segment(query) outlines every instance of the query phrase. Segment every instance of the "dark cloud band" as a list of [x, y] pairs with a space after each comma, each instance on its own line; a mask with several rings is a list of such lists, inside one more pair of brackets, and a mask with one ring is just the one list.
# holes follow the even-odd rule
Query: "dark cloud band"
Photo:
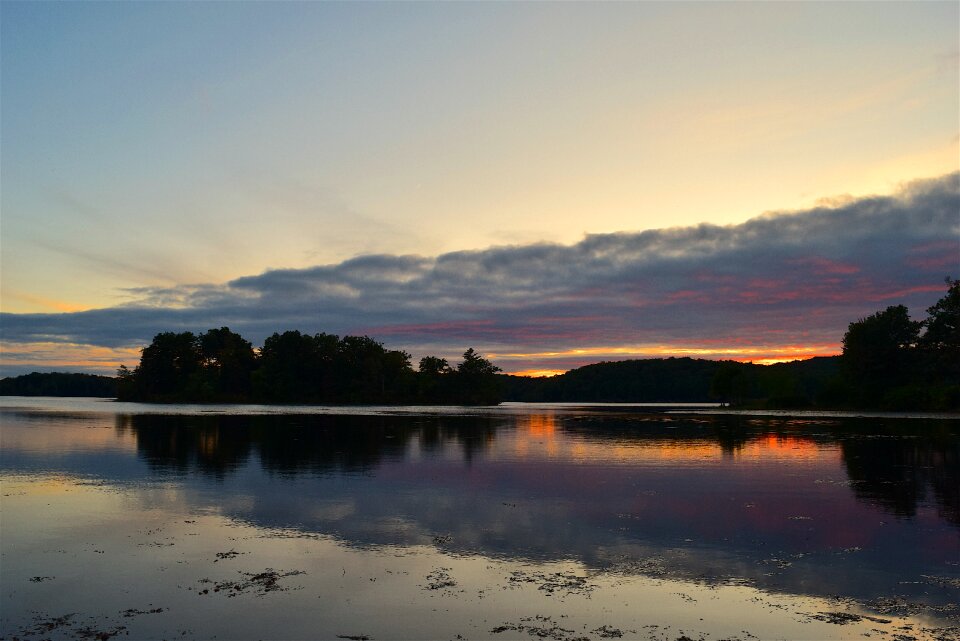
[[945, 275], [960, 275], [960, 173], [913, 183], [893, 196], [865, 198], [800, 212], [768, 214], [734, 226], [707, 225], [629, 233], [591, 235], [575, 245], [534, 244], [449, 253], [434, 257], [378, 255], [361, 256], [338, 264], [302, 269], [274, 270], [222, 284], [138, 289], [139, 302], [119, 307], [66, 314], [1, 314], [0, 323], [4, 343], [63, 342], [110, 347], [145, 345], [159, 330], [198, 330], [227, 325], [257, 343], [274, 331], [294, 328], [310, 332], [367, 333], [393, 346], [453, 353], [469, 345], [496, 352], [539, 352], [583, 346], [631, 344], [768, 344], [837, 343], [848, 322], [891, 303], [906, 303], [918, 314], [942, 294]]

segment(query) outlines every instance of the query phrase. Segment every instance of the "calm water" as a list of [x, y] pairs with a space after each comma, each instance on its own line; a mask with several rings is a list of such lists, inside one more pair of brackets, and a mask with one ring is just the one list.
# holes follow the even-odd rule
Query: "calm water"
[[960, 421], [942, 417], [761, 416], [667, 413], [665, 408], [508, 405], [486, 409], [149, 406], [82, 399], [1, 398], [0, 637], [12, 638], [233, 638], [626, 639], [883, 638], [960, 639]]

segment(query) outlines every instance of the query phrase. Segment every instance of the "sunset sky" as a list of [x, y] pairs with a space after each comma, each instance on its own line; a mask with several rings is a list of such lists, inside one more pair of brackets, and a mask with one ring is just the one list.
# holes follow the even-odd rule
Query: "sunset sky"
[[960, 2], [733, 3], [630, 3], [0, 2], [0, 343], [0, 376], [50, 370], [112, 373], [121, 362], [132, 366], [155, 332], [228, 326], [258, 345], [270, 332], [287, 330], [371, 335], [390, 347], [455, 359], [471, 345], [509, 372], [560, 371], [590, 362], [657, 356], [692, 356], [765, 362], [837, 353], [847, 323], [892, 304], [907, 304], [916, 318], [945, 292], [944, 277], [960, 275]]

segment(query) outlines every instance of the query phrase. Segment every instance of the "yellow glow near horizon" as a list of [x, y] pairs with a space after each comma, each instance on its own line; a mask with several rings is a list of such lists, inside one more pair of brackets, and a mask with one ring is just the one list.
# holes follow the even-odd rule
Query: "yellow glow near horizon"
[[119, 347], [115, 348], [73, 343], [43, 342], [30, 343], [3, 344], [0, 354], [0, 363], [5, 367], [73, 368], [85, 371], [95, 371], [112, 374], [120, 365], [135, 366], [139, 361], [142, 349], [138, 347]]
[[[835, 344], [735, 347], [715, 347], [658, 344], [652, 345], [600, 346], [537, 352], [488, 353], [487, 358], [500, 363], [507, 374], [534, 378], [559, 376], [571, 368], [550, 367], [552, 361], [565, 360], [580, 361], [571, 367], [576, 367], [606, 360], [681, 357], [687, 357], [748, 362], [765, 365], [839, 354], [841, 345]], [[21, 368], [32, 367], [46, 369], [71, 369], [112, 375], [121, 364], [132, 368], [139, 363], [141, 347], [120, 347], [114, 348], [72, 343], [51, 342], [4, 344], [0, 350], [0, 366]], [[510, 361], [522, 361], [526, 367], [509, 368]]]
[[528, 369], [526, 370], [522, 370], [507, 372], [508, 374], [516, 376], [521, 376], [535, 378], [546, 378], [560, 375], [569, 370], [561, 369]]
[[814, 357], [809, 357], [796, 358], [786, 357], [777, 357], [754, 359], [736, 359], [738, 362], [751, 363], [759, 365], [772, 365], [782, 363], [793, 362], [799, 360], [807, 360]]
[[[667, 344], [588, 347], [552, 351], [504, 353], [488, 353], [490, 360], [506, 361], [517, 360], [538, 360], [575, 359], [585, 357], [602, 359], [606, 357], [656, 358], [673, 357], [692, 357], [735, 360], [760, 364], [771, 364], [840, 354], [841, 344], [824, 344], [771, 346], [729, 347], [683, 346]], [[515, 370], [508, 372], [514, 375], [536, 377], [557, 375], [567, 370], [544, 367]]]
[[13, 313], [31, 313], [60, 312], [72, 313], [92, 309], [89, 305], [82, 304], [14, 291], [3, 291], [2, 308], [4, 312]]

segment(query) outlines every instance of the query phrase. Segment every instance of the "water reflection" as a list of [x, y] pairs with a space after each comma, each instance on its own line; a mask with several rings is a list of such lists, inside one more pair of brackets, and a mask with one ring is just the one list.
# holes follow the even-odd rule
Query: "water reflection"
[[304, 415], [293, 417], [269, 416], [199, 416], [119, 415], [116, 419], [117, 434], [135, 434], [138, 454], [156, 471], [184, 473], [194, 471], [219, 477], [246, 464], [253, 450], [262, 469], [284, 475], [370, 472], [384, 462], [403, 459], [413, 442], [424, 453], [445, 451], [452, 445], [467, 464], [494, 439], [498, 420], [485, 417], [417, 417]]
[[[960, 572], [960, 439], [955, 421], [916, 421], [715, 417], [568, 410], [482, 416], [432, 415], [121, 415], [110, 419], [117, 441], [134, 443], [136, 460], [147, 469], [136, 474], [129, 454], [120, 449], [95, 461], [102, 479], [119, 484], [163, 479], [176, 483], [188, 511], [214, 512], [257, 527], [332, 536], [354, 547], [436, 545], [457, 554], [537, 561], [576, 560], [591, 568], [713, 581], [746, 581], [764, 589], [811, 595], [844, 595], [867, 600], [898, 594], [931, 603], [956, 603], [960, 597], [952, 581]], [[21, 448], [27, 437], [4, 434], [3, 469], [29, 468], [31, 457], [57, 450], [56, 444]], [[60, 473], [90, 473], [91, 465], [74, 459], [58, 461]], [[38, 420], [4, 416], [36, 435]]]
[[960, 526], [960, 449], [955, 438], [933, 435], [911, 438], [899, 438], [888, 436], [883, 437], [848, 439], [842, 442], [843, 463], [857, 497], [899, 517], [912, 518], [916, 516], [919, 505], [927, 501], [931, 494], [939, 516], [954, 525]]
[[[513, 420], [481, 416], [425, 417], [391, 416], [201, 416], [117, 415], [116, 433], [135, 435], [137, 453], [156, 471], [185, 474], [194, 471], [219, 478], [248, 464], [252, 452], [264, 470], [283, 475], [374, 472], [381, 464], [434, 455], [468, 464], [493, 446], [499, 429], [511, 428], [512, 455], [519, 459], [547, 457], [560, 447], [556, 414], [534, 414]], [[826, 421], [783, 421], [745, 420], [737, 415], [695, 420], [642, 415], [626, 418], [619, 416], [567, 417], [563, 424], [570, 459], [617, 458], [617, 452], [631, 451], [634, 458], [648, 459], [652, 450], [660, 459], [699, 460], [719, 452], [728, 457], [813, 458], [838, 446], [846, 474], [857, 498], [898, 517], [911, 518], [917, 515], [918, 506], [932, 498], [942, 519], [960, 526], [960, 444], [949, 421], [927, 421], [921, 426], [893, 426], [868, 420]]]

